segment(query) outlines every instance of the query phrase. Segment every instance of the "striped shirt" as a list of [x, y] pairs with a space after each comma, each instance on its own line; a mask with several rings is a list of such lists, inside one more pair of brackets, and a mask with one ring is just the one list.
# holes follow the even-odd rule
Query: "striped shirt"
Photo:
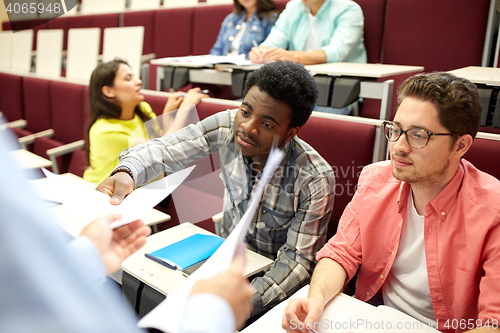
[[[253, 300], [253, 313], [256, 314], [283, 300], [309, 281], [315, 262], [315, 254], [325, 243], [327, 227], [333, 206], [334, 194], [334, 177], [332, 167], [311, 147], [296, 136], [282, 148], [286, 154], [275, 174], [266, 187], [256, 215], [245, 238], [249, 249], [275, 260], [264, 276], [255, 278], [251, 283], [257, 292]], [[244, 214], [250, 198], [260, 179], [260, 173], [253, 177], [252, 163], [235, 146], [233, 130], [234, 118], [237, 110], [228, 110], [209, 117], [194, 125], [190, 125], [177, 132], [126, 150], [121, 153], [118, 167], [128, 167], [132, 172], [137, 186], [145, 184], [149, 180], [165, 172], [169, 174], [182, 169], [189, 163], [219, 151], [221, 171], [220, 177], [225, 185], [223, 222], [220, 233], [222, 237], [227, 237]]]

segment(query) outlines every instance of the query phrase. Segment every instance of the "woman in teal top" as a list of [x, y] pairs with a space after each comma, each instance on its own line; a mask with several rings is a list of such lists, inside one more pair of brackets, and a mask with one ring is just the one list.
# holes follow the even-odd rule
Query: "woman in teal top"
[[287, 3], [285, 10], [281, 14], [266, 40], [258, 47], [253, 47], [249, 54], [249, 59], [256, 63], [261, 63], [279, 60], [287, 60], [301, 63], [305, 65], [338, 62], [344, 62], [367, 63], [367, 57], [363, 38], [364, 28], [364, 18], [362, 10], [358, 4], [351, 0], [292, 0]]
[[[83, 178], [89, 181], [99, 183], [106, 179], [118, 163], [119, 155], [123, 150], [164, 134], [173, 132], [184, 126], [183, 121], [190, 110], [183, 107], [200, 103], [201, 99], [208, 96], [199, 92], [199, 88], [192, 89], [185, 95], [181, 92], [175, 93], [169, 97], [163, 112], [161, 126], [149, 104], [143, 101], [145, 96], [141, 93], [142, 81], [135, 77], [130, 67], [125, 61], [115, 60], [110, 62], [99, 65], [92, 74], [89, 86], [89, 99], [90, 113], [88, 121], [87, 134], [88, 141], [87, 148], [87, 156], [90, 167], [84, 172]], [[180, 109], [174, 120], [171, 111]]]

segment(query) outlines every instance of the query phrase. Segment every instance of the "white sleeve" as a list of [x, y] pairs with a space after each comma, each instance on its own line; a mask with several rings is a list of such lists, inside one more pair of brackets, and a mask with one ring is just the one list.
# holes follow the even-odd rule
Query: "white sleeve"
[[190, 297], [186, 304], [185, 310], [182, 317], [179, 332], [182, 333], [232, 333], [236, 331], [236, 324], [234, 314], [229, 304], [222, 298], [216, 295], [208, 293], [201, 293]]

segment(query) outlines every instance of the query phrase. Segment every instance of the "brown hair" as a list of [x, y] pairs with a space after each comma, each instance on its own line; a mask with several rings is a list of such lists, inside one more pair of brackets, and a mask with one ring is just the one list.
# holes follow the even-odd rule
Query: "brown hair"
[[481, 104], [477, 87], [467, 79], [457, 77], [452, 74], [444, 72], [435, 72], [426, 74], [419, 74], [406, 79], [398, 89], [398, 108], [405, 97], [411, 97], [430, 102], [437, 108], [440, 124], [453, 133], [459, 133], [460, 135], [469, 134], [474, 138], [478, 132], [481, 114]]
[[[86, 155], [88, 164], [90, 165], [90, 150], [89, 133], [92, 126], [97, 120], [102, 118], [107, 119], [117, 119], [121, 116], [122, 110], [113, 98], [106, 97], [102, 92], [102, 87], [107, 86], [112, 87], [120, 64], [128, 65], [128, 63], [120, 59], [116, 59], [112, 61], [98, 65], [92, 73], [89, 85], [89, 117], [87, 121], [86, 134]], [[151, 119], [151, 118], [142, 111], [139, 105], [137, 105], [134, 111], [144, 123]]]
[[[269, 16], [274, 13], [277, 13], [277, 7], [273, 0], [257, 0], [257, 12], [256, 12], [259, 19], [263, 18], [265, 16]], [[245, 8], [237, 1], [239, 0], [234, 0], [234, 11], [236, 14], [240, 14]]]

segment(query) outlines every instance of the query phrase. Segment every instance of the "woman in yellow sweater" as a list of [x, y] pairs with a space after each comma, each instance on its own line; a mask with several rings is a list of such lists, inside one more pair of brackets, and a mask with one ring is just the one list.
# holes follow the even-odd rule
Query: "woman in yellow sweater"
[[[106, 179], [118, 163], [119, 153], [123, 150], [167, 133], [171, 133], [184, 126], [182, 118], [188, 117], [180, 111], [189, 112], [184, 106], [195, 105], [208, 95], [201, 93], [199, 88], [191, 89], [186, 95], [179, 91], [170, 96], [165, 106], [162, 117], [163, 130], [150, 105], [144, 101], [144, 96], [141, 91], [142, 81], [135, 77], [130, 67], [125, 61], [115, 60], [100, 65], [93, 71], [89, 86], [89, 99], [90, 113], [88, 121], [87, 134], [88, 141], [87, 148], [87, 156], [90, 166], [84, 173], [83, 178], [88, 181], [99, 183]], [[171, 112], [179, 108], [179, 112], [174, 120]]]

